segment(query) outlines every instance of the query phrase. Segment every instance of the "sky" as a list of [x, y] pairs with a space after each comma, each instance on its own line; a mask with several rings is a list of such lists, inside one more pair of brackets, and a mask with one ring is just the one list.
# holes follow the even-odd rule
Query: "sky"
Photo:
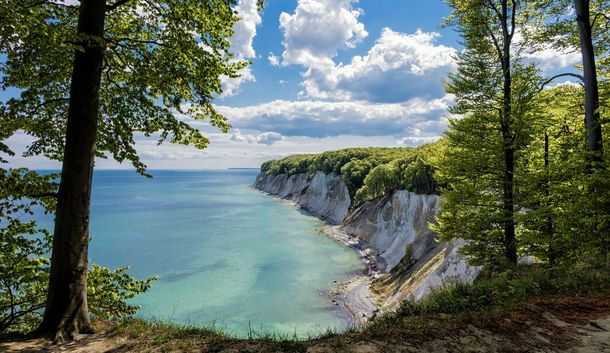
[[[236, 167], [258, 168], [263, 161], [298, 153], [314, 153], [341, 148], [379, 146], [391, 147], [414, 146], [438, 140], [447, 126], [447, 109], [454, 99], [443, 91], [443, 79], [456, 68], [455, 56], [461, 49], [459, 37], [452, 28], [442, 28], [443, 19], [451, 12], [442, 0], [269, 0], [261, 13], [256, 10], [256, 0], [240, 0], [236, 8], [240, 20], [235, 26], [230, 46], [236, 57], [253, 62], [238, 79], [225, 79], [223, 83], [224, 94], [215, 100], [216, 109], [228, 118], [233, 129], [226, 135], [202, 122], [196, 125], [212, 142], [206, 150], [168, 144], [157, 146], [156, 140], [136, 136], [136, 147], [149, 169], [218, 169]], [[577, 53], [559, 53], [551, 48], [525, 55], [528, 59], [538, 62], [547, 74], [571, 69], [579, 60]], [[59, 164], [41, 157], [23, 158], [18, 156], [9, 160], [12, 167], [22, 166], [41, 169], [57, 168]], [[9, 140], [9, 145], [17, 151], [22, 150], [32, 139], [18, 133]], [[108, 160], [97, 160], [96, 168], [130, 168], [129, 164], [121, 164]]]

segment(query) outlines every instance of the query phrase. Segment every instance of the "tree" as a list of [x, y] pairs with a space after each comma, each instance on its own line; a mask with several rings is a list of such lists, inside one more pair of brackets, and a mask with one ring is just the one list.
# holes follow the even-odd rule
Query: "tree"
[[583, 78], [585, 89], [585, 122], [587, 134], [587, 146], [588, 150], [587, 159], [588, 163], [587, 166], [589, 170], [596, 164], [602, 161], [603, 151], [603, 142], [599, 108], [599, 93], [595, 55], [592, 36], [592, 26], [590, 12], [590, 4], [589, 0], [574, 0], [574, 7], [576, 15], [576, 22], [578, 27], [580, 48], [582, 58], [583, 70]]
[[610, 198], [609, 175], [607, 165], [607, 154], [601, 167], [590, 173], [585, 168], [587, 162], [585, 158], [587, 143], [582, 98], [585, 88], [569, 85], [563, 85], [543, 91], [537, 99], [541, 109], [534, 122], [534, 138], [525, 151], [525, 165], [526, 187], [522, 191], [526, 199], [522, 206], [529, 211], [523, 214], [523, 228], [527, 229], [527, 242], [528, 253], [552, 265], [559, 264], [574, 264], [586, 257], [590, 260], [602, 258], [610, 253]]
[[[514, 38], [518, 26], [527, 25], [520, 13], [523, 7], [520, 1], [498, 0], [448, 0], [448, 4], [453, 10], [448, 20], [462, 35], [466, 49], [458, 57], [458, 68], [456, 73], [450, 74], [446, 87], [447, 92], [455, 95], [457, 100], [450, 112], [464, 117], [461, 119], [452, 119], [446, 135], [448, 140], [445, 156], [439, 159], [437, 165], [440, 182], [449, 186], [443, 191], [445, 196], [437, 230], [445, 239], [457, 237], [473, 240], [465, 250], [480, 261], [513, 265], [517, 263], [516, 215], [515, 188], [515, 177], [519, 154], [529, 137], [526, 121], [532, 109], [532, 103], [539, 83], [537, 70], [532, 66], [526, 66], [521, 63], [518, 54], [526, 43], [515, 43]], [[485, 254], [487, 247], [497, 250]], [[498, 260], [501, 252], [503, 261]]]
[[[550, 43], [559, 48], [566, 49], [579, 50], [582, 58], [582, 74], [580, 78], [584, 86], [585, 128], [587, 141], [586, 148], [586, 170], [589, 175], [598, 167], [602, 166], [604, 153], [602, 123], [600, 116], [600, 104], [598, 74], [598, 58], [609, 50], [609, 38], [607, 27], [610, 22], [610, 5], [607, 1], [599, 0], [537, 0], [532, 8], [543, 8], [547, 11], [534, 11], [536, 16], [540, 18], [543, 26], [529, 31], [537, 42], [546, 45]], [[571, 6], [574, 15], [567, 13]], [[564, 76], [560, 74], [554, 77]]]
[[[43, 321], [36, 332], [42, 335], [50, 335], [57, 340], [70, 339], [77, 333], [92, 333], [87, 303], [87, 271], [89, 232], [89, 208], [94, 159], [111, 157], [120, 162], [130, 161], [139, 173], [144, 174], [146, 166], [141, 162], [134, 147], [134, 135], [141, 135], [181, 144], [192, 144], [198, 148], [205, 148], [209, 142], [187, 119], [208, 120], [208, 124], [227, 132], [229, 126], [225, 118], [216, 112], [212, 103], [215, 94], [221, 94], [221, 77], [235, 77], [247, 63], [235, 60], [230, 53], [228, 40], [232, 34], [232, 27], [237, 18], [232, 8], [236, 0], [177, 1], [121, 0], [108, 4], [103, 0], [84, 0], [79, 3], [31, 0], [27, 1], [6, 0], [0, 4], [0, 52], [5, 58], [2, 67], [2, 86], [16, 88], [19, 93], [2, 104], [2, 121], [6, 121], [0, 136], [4, 139], [21, 130], [35, 139], [25, 152], [26, 156], [40, 154], [63, 162], [58, 193], [53, 195], [57, 202], [48, 293]], [[13, 153], [3, 143], [3, 153]]]

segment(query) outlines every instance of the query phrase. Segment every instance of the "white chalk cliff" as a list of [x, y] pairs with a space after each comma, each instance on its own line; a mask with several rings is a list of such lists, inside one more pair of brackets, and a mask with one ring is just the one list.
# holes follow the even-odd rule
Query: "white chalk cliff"
[[480, 272], [479, 268], [468, 265], [458, 250], [463, 244], [463, 240], [444, 243], [438, 241], [435, 233], [428, 228], [428, 224], [433, 222], [439, 211], [440, 199], [439, 195], [423, 195], [401, 190], [367, 202], [350, 211], [351, 201], [348, 190], [339, 175], [318, 172], [309, 180], [305, 174], [288, 175], [284, 174], [267, 174], [263, 172], [257, 177], [254, 187], [260, 190], [294, 202], [313, 215], [336, 225], [341, 224], [344, 232], [361, 240], [377, 253], [380, 273], [370, 287], [375, 296], [377, 304], [383, 311], [395, 308], [407, 297], [418, 299], [425, 297], [434, 288], [454, 282], [472, 282]]
[[326, 174], [318, 172], [309, 181], [305, 174], [298, 174], [290, 176], [286, 174], [270, 174], [260, 173], [254, 184], [255, 188], [273, 195], [292, 201], [313, 215], [327, 221], [332, 224], [337, 225], [342, 223], [348, 212], [351, 202], [348, 189], [342, 181], [340, 176], [333, 174]]

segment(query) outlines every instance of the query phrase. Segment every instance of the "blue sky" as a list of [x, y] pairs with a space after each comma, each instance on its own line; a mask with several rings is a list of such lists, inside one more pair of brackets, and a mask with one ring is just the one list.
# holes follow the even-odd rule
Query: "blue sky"
[[[136, 145], [145, 163], [152, 168], [200, 169], [204, 168], [257, 167], [264, 161], [296, 153], [309, 153], [348, 147], [385, 146], [414, 146], [437, 140], [446, 127], [447, 108], [453, 98], [444, 93], [442, 81], [456, 66], [454, 55], [461, 49], [458, 35], [450, 28], [442, 28], [442, 22], [451, 10], [440, 0], [269, 0], [262, 14], [256, 11], [255, 0], [240, 0], [236, 9], [241, 20], [237, 23], [231, 43], [236, 57], [254, 62], [239, 79], [224, 80], [225, 93], [215, 101], [218, 111], [228, 117], [234, 129], [228, 134], [222, 134], [202, 122], [195, 125], [210, 137], [212, 144], [206, 151], [199, 151], [189, 147], [168, 145], [156, 146], [155, 140], [137, 136]], [[570, 69], [578, 60], [576, 53], [564, 54], [549, 49], [525, 55], [549, 71]], [[39, 157], [25, 159], [17, 157], [11, 160], [11, 165], [38, 168], [53, 168], [58, 164]], [[9, 141], [18, 150], [30, 142], [26, 136], [18, 135]], [[107, 168], [130, 168], [112, 161], [99, 160], [96, 167]]]

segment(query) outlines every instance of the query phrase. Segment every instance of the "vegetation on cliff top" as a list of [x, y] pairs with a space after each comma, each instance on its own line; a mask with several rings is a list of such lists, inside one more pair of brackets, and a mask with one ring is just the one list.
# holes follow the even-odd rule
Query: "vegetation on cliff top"
[[433, 176], [434, 168], [428, 163], [428, 159], [439, 143], [412, 148], [352, 148], [326, 152], [319, 154], [309, 154], [293, 155], [280, 160], [266, 161], [261, 168], [262, 172], [269, 174], [307, 174], [310, 178], [318, 171], [326, 174], [333, 173], [341, 176], [350, 193], [355, 205], [384, 195], [389, 192], [402, 189], [424, 194], [433, 194], [438, 193], [438, 186]]

